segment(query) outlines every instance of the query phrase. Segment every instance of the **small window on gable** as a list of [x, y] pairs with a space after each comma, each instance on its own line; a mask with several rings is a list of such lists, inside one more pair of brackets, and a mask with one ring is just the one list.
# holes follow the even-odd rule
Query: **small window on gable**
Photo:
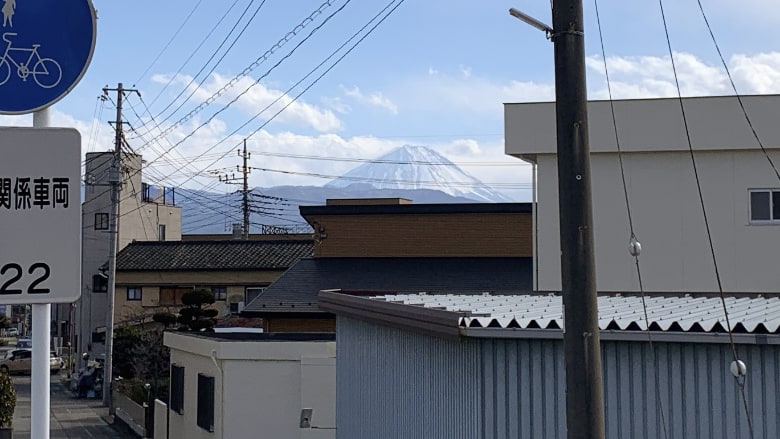
[[130, 301], [140, 301], [142, 298], [142, 287], [127, 287], [127, 300]]
[[751, 189], [749, 192], [749, 218], [751, 223], [757, 224], [780, 223], [780, 189]]

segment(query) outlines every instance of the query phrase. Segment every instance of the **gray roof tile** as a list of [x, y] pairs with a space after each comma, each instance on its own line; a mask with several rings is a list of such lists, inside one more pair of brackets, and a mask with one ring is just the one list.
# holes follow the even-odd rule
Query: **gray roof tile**
[[122, 271], [187, 271], [200, 270], [204, 271], [225, 270], [243, 271], [248, 270], [285, 270], [301, 258], [311, 256], [313, 249], [313, 242], [308, 240], [231, 240], [227, 241], [165, 241], [133, 242], [117, 253], [117, 270]]

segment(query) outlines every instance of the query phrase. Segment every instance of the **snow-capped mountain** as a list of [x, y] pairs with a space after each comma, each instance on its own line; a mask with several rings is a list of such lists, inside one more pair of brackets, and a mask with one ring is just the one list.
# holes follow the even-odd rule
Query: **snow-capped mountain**
[[345, 188], [358, 182], [376, 189], [402, 189], [406, 190], [425, 189], [437, 190], [455, 197], [462, 197], [481, 202], [510, 202], [505, 195], [489, 187], [457, 166], [445, 157], [430, 148], [422, 146], [405, 145], [391, 151], [375, 160], [356, 167], [344, 175], [327, 183], [324, 187], [337, 188]]

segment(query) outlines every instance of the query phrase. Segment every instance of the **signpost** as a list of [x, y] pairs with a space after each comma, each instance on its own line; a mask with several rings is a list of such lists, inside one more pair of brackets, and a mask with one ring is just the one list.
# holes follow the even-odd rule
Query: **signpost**
[[73, 303], [80, 295], [80, 246], [81, 226], [80, 181], [81, 141], [78, 132], [72, 129], [49, 129], [49, 107], [69, 93], [84, 75], [93, 55], [96, 39], [96, 15], [91, 0], [3, 0], [0, 40], [0, 114], [34, 114], [34, 128], [0, 128], [0, 279], [0, 304], [32, 304], [33, 338], [31, 393], [31, 439], [48, 439], [50, 432], [50, 387], [49, 364], [51, 303]]
[[96, 16], [90, 0], [4, 0], [0, 12], [2, 19], [0, 30], [0, 114], [26, 114], [44, 109], [58, 101], [73, 89], [84, 74], [91, 60], [96, 40]]

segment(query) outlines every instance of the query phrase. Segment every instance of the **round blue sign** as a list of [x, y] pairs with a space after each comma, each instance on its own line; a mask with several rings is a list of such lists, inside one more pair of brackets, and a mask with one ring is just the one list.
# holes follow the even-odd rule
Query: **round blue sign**
[[0, 17], [2, 21], [0, 28], [0, 114], [23, 114], [38, 111], [60, 100], [77, 84], [84, 74], [91, 60], [96, 40], [96, 15], [90, 0], [0, 0]]

